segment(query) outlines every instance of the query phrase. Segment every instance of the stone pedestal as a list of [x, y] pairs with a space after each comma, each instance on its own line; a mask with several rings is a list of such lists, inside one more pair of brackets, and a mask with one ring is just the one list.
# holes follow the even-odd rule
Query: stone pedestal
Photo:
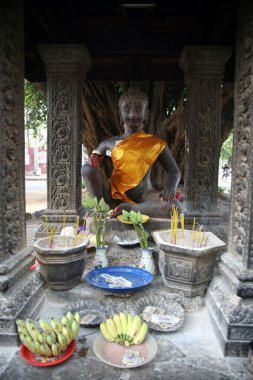
[[38, 231], [37, 236], [46, 236], [46, 223], [50, 231], [53, 226], [57, 235], [63, 227], [64, 212], [66, 217], [66, 224], [75, 226], [76, 218], [79, 215], [81, 207], [81, 132], [82, 118], [81, 95], [82, 84], [85, 79], [85, 74], [90, 68], [91, 64], [89, 54], [85, 45], [42, 45], [40, 48], [40, 53], [45, 63], [47, 76], [48, 130], [48, 166], [47, 170], [48, 190], [48, 207], [43, 218], [44, 223]]
[[215, 229], [214, 225], [218, 225], [221, 221], [221, 215], [217, 209], [218, 172], [221, 142], [220, 137], [221, 111], [221, 85], [226, 63], [231, 55], [231, 48], [224, 46], [186, 46], [183, 51], [180, 58], [180, 66], [184, 70], [187, 95], [186, 155], [185, 182], [185, 199], [187, 210], [186, 215], [187, 219], [191, 221], [195, 216], [198, 223], [208, 226], [207, 230], [213, 231], [216, 235], [221, 236], [222, 231]]
[[253, 68], [253, 4], [250, 0], [240, 1], [238, 21], [236, 57], [235, 106], [233, 159], [232, 176], [231, 216], [228, 239], [228, 252], [222, 255], [219, 267], [219, 276], [214, 279], [207, 295], [207, 303], [218, 336], [226, 355], [247, 356], [249, 342], [253, 340], [253, 190], [252, 186], [253, 170], [253, 106]]

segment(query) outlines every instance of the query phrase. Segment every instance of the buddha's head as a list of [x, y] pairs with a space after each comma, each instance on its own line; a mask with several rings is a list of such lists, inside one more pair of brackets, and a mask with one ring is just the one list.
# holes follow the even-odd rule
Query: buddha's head
[[147, 122], [148, 114], [148, 100], [147, 96], [138, 89], [131, 86], [124, 94], [122, 94], [119, 100], [120, 118], [123, 123], [126, 132], [134, 133], [140, 130], [144, 127], [144, 123]]

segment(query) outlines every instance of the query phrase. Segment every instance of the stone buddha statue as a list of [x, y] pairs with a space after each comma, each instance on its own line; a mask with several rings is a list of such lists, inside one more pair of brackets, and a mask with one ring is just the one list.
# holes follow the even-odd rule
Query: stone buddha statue
[[[130, 210], [137, 210], [152, 217], [169, 217], [170, 208], [172, 203], [180, 209], [180, 204], [175, 198], [176, 191], [180, 178], [180, 172], [176, 163], [165, 141], [153, 135], [144, 132], [143, 128], [148, 119], [148, 99], [145, 94], [135, 88], [130, 88], [119, 98], [120, 119], [124, 126], [124, 132], [122, 135], [111, 137], [101, 142], [97, 148], [93, 150], [88, 163], [82, 166], [82, 175], [87, 190], [92, 197], [96, 196], [98, 200], [103, 197], [106, 203], [112, 208], [119, 206], [121, 209]], [[167, 175], [164, 184], [164, 188], [162, 193], [155, 192], [151, 185], [150, 178], [150, 173], [152, 165], [156, 162], [157, 159], [163, 167]], [[106, 154], [111, 157], [113, 165], [113, 172], [109, 180], [100, 166], [100, 164]]]

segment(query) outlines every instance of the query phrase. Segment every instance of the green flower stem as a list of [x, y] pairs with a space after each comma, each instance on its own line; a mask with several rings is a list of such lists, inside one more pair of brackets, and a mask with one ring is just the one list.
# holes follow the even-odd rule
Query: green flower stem
[[140, 244], [141, 248], [148, 248], [147, 234], [146, 233], [142, 224], [140, 223], [136, 224], [134, 224], [134, 227], [138, 237], [140, 241]]

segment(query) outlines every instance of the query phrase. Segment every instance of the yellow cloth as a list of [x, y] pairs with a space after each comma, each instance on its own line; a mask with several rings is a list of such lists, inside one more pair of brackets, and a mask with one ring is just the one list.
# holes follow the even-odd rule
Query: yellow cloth
[[143, 130], [129, 136], [113, 148], [112, 153], [112, 159], [114, 167], [114, 170], [111, 177], [111, 193], [113, 198], [121, 200], [124, 202], [135, 203], [126, 196], [125, 192], [130, 189], [135, 188], [141, 181], [149, 169], [166, 146], [166, 142], [157, 137], [150, 134], [146, 134]]

